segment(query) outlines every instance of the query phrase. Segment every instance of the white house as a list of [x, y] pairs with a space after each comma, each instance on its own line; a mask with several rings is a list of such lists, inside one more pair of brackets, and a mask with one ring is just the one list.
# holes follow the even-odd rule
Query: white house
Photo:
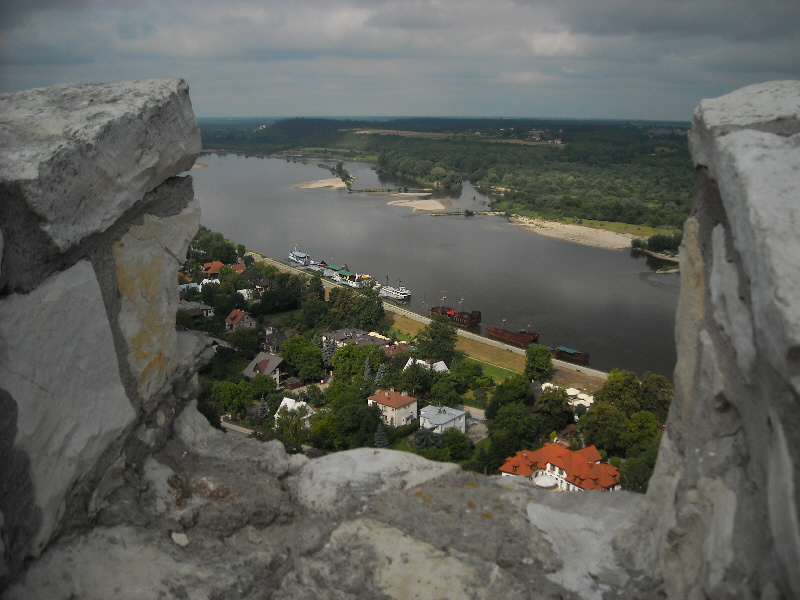
[[420, 411], [420, 428], [428, 429], [440, 434], [446, 430], [452, 428], [456, 428], [463, 433], [465, 433], [466, 427], [466, 412], [454, 408], [429, 405]]
[[276, 421], [281, 409], [285, 409], [288, 411], [300, 411], [305, 410], [305, 416], [303, 416], [303, 425], [306, 429], [310, 427], [310, 420], [313, 413], [313, 410], [309, 404], [303, 401], [298, 401], [284, 396], [276, 413]]

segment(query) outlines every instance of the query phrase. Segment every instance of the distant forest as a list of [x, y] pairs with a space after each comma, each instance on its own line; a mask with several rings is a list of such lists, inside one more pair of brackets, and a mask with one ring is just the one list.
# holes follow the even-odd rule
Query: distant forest
[[200, 119], [204, 149], [262, 155], [292, 152], [341, 160], [367, 160], [380, 173], [396, 176], [421, 185], [450, 189], [459, 187], [464, 179], [492, 193], [491, 209], [514, 214], [572, 221], [587, 220], [641, 225], [664, 230], [679, 230], [690, 212], [693, 177], [686, 136], [688, 124], [632, 121], [434, 118], [406, 118], [375, 120], [311, 118], [283, 119]]

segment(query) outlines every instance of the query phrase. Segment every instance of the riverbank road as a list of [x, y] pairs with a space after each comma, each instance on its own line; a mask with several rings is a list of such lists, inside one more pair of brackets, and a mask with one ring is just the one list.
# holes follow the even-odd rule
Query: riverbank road
[[[457, 334], [462, 337], [522, 355], [524, 355], [526, 350], [458, 328], [456, 328]], [[586, 367], [559, 360], [553, 359], [554, 366], [564, 369], [607, 380], [607, 373]], [[411, 311], [388, 301], [384, 301], [384, 308], [389, 311], [406, 317], [426, 325], [430, 323], [430, 318]], [[283, 270], [302, 275], [309, 275], [308, 271], [288, 265], [282, 262], [254, 253], [248, 252], [257, 261], [265, 262]], [[341, 286], [333, 282], [323, 279], [324, 286], [330, 288]]]
[[[459, 336], [502, 349], [521, 355], [525, 355], [525, 350], [521, 348], [514, 346], [458, 328], [455, 328]], [[553, 359], [553, 365], [556, 367], [585, 374], [591, 377], [597, 377], [603, 379], [607, 379], [608, 374], [604, 372], [597, 370], [556, 359]], [[384, 302], [385, 309], [417, 321], [424, 324], [430, 323], [430, 318], [418, 314], [388, 302]]]

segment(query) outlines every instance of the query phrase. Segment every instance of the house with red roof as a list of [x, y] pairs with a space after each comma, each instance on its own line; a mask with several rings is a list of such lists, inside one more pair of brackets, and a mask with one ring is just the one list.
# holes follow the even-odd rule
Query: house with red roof
[[255, 328], [256, 323], [252, 316], [247, 313], [237, 309], [233, 309], [226, 319], [225, 322], [226, 329], [230, 331], [238, 327], [242, 327]]
[[206, 277], [214, 279], [218, 279], [219, 275], [220, 269], [226, 265], [220, 261], [212, 261], [203, 265], [202, 274]]
[[368, 398], [368, 405], [372, 406], [376, 405], [381, 409], [383, 421], [387, 424], [398, 427], [411, 423], [417, 419], [417, 399], [410, 396], [405, 392], [399, 393], [392, 390], [388, 391], [380, 391]]
[[540, 487], [556, 489], [563, 491], [581, 491], [588, 490], [611, 491], [620, 489], [619, 469], [613, 465], [600, 463], [602, 457], [594, 445], [573, 452], [568, 446], [560, 443], [545, 443], [543, 447], [534, 451], [524, 450], [508, 458], [499, 469], [503, 476], [525, 477]]
[[244, 273], [246, 269], [245, 265], [238, 263], [236, 263], [229, 266], [235, 272], [240, 275]]

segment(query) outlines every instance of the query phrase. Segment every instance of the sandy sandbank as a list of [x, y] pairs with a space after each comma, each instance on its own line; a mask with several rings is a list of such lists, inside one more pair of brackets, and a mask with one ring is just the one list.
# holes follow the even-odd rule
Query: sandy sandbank
[[520, 216], [515, 216], [510, 219], [511, 223], [524, 225], [531, 232], [539, 235], [600, 248], [621, 250], [631, 248], [631, 242], [636, 236], [631, 234], [621, 233], [574, 224], [570, 224]]
[[330, 179], [325, 179], [296, 184], [295, 187], [305, 189], [327, 188], [340, 189], [346, 188], [345, 183], [339, 178], [328, 178]]
[[411, 208], [415, 211], [436, 211], [445, 209], [445, 205], [442, 201], [434, 199], [419, 199], [415, 200], [395, 200], [387, 202], [387, 205], [407, 207]]
[[203, 163], [197, 162], [195, 162], [192, 167], [193, 168], [204, 168], [208, 167], [208, 165]]

